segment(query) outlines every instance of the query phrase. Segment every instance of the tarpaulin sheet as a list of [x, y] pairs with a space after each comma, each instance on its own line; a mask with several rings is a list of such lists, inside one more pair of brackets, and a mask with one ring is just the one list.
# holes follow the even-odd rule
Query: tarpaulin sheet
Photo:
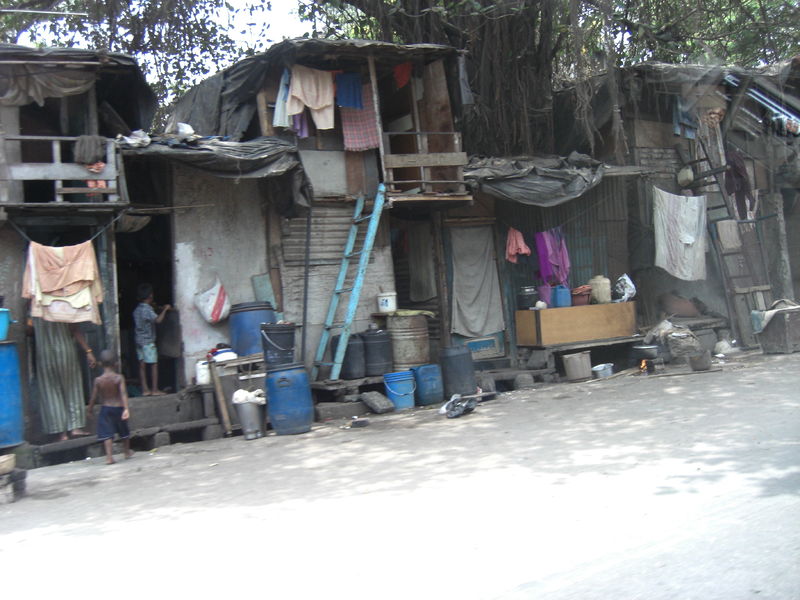
[[567, 158], [555, 157], [495, 158], [473, 157], [468, 165], [464, 167], [464, 178], [480, 191], [499, 199], [543, 207], [553, 207], [581, 196], [600, 182], [606, 169], [604, 165], [587, 156], [574, 152]]
[[[135, 129], [149, 127], [156, 107], [155, 97], [133, 57], [124, 54], [69, 48], [33, 48], [11, 44], [0, 44], [0, 104], [7, 106], [23, 106], [34, 102], [43, 107], [46, 98], [59, 98], [86, 93], [94, 83], [98, 82], [98, 101], [106, 100], [128, 119], [127, 125]], [[119, 111], [119, 104], [135, 105], [135, 109]]]
[[292, 198], [295, 208], [300, 207], [307, 208], [313, 196], [313, 192], [299, 157], [296, 146], [279, 138], [261, 137], [245, 142], [235, 142], [216, 139], [200, 140], [190, 143], [183, 143], [179, 146], [167, 145], [168, 137], [162, 142], [156, 141], [145, 147], [130, 147], [123, 143], [117, 143], [125, 156], [138, 156], [159, 157], [199, 169], [208, 174], [224, 178], [271, 179], [286, 175], [281, 181], [273, 181], [268, 185], [281, 187], [280, 196]]

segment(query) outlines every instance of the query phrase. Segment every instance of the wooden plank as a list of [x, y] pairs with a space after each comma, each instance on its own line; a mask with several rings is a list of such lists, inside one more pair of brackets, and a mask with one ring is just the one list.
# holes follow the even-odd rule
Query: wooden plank
[[117, 178], [117, 170], [113, 164], [107, 164], [104, 170], [100, 173], [95, 174], [88, 172], [86, 168], [81, 165], [70, 163], [55, 164], [51, 163], [18, 163], [8, 165], [10, 178], [17, 180], [88, 180], [99, 179], [112, 180]]
[[616, 303], [522, 311], [516, 311], [516, 324], [518, 345], [545, 346], [632, 336], [636, 333], [636, 321], [635, 302]]
[[462, 166], [468, 163], [466, 152], [443, 152], [441, 153], [417, 154], [388, 154], [384, 157], [384, 161], [387, 168], [420, 167]]
[[384, 162], [384, 158], [386, 153], [386, 149], [384, 145], [383, 130], [383, 126], [381, 120], [381, 107], [378, 92], [378, 82], [376, 72], [375, 61], [374, 56], [370, 54], [368, 57], [368, 64], [374, 107], [377, 131], [379, 139], [379, 150], [381, 166], [381, 180], [386, 182], [386, 167]]
[[118, 191], [114, 188], [101, 188], [79, 187], [56, 187], [56, 194], [93, 194], [116, 195]]
[[274, 136], [275, 132], [272, 123], [273, 109], [268, 108], [268, 91], [265, 89], [261, 89], [257, 95], [257, 111], [261, 133], [264, 136]]
[[353, 196], [366, 193], [366, 173], [363, 152], [344, 151], [345, 162], [346, 182], [347, 193]]

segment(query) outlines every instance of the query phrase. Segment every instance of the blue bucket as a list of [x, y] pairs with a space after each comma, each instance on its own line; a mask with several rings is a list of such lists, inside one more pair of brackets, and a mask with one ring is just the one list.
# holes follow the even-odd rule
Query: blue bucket
[[417, 391], [416, 396], [416, 403], [420, 406], [427, 406], [443, 402], [444, 398], [444, 391], [441, 367], [437, 364], [428, 364], [426, 365], [418, 366], [411, 369], [414, 374]]
[[410, 371], [401, 371], [399, 372], [388, 373], [384, 375], [384, 380], [387, 396], [394, 405], [396, 410], [402, 410], [414, 407], [414, 394], [416, 387], [413, 373]]

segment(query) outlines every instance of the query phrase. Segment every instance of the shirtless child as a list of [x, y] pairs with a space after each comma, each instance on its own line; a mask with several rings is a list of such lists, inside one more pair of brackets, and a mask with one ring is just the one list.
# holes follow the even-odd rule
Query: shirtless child
[[130, 449], [130, 435], [128, 426], [129, 410], [128, 399], [124, 377], [115, 371], [116, 360], [112, 352], [107, 349], [100, 353], [100, 362], [104, 369], [103, 373], [95, 379], [93, 388], [87, 411], [89, 418], [93, 417], [92, 409], [97, 399], [101, 405], [97, 426], [97, 437], [104, 445], [108, 464], [113, 464], [113, 441], [115, 433], [124, 441], [125, 459], [130, 458], [133, 454]]

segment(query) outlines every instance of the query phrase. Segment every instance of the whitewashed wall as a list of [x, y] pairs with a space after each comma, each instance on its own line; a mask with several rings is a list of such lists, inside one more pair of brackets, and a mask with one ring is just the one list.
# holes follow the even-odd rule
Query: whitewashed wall
[[207, 351], [221, 342], [229, 342], [228, 321], [215, 325], [208, 324], [194, 306], [194, 295], [210, 287], [217, 275], [229, 294], [232, 304], [255, 301], [251, 280], [251, 275], [267, 272], [266, 219], [263, 200], [256, 181], [217, 178], [183, 167], [176, 167], [174, 174], [174, 206], [198, 206], [174, 214], [174, 237], [175, 301], [181, 315], [181, 324], [184, 349], [184, 370], [187, 383], [192, 380], [196, 360], [204, 358]]

